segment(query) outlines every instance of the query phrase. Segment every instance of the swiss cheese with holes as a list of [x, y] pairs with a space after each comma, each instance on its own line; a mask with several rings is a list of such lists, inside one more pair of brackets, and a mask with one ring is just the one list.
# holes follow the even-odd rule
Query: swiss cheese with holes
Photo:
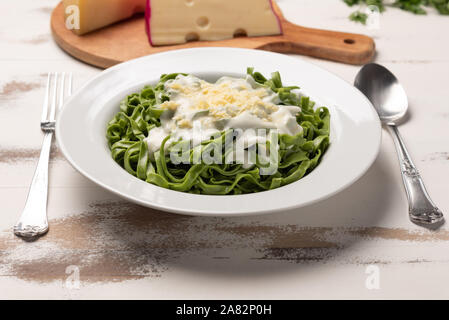
[[279, 20], [273, 9], [272, 0], [148, 0], [146, 12], [146, 26], [149, 40], [152, 45], [168, 45], [184, 43], [189, 41], [204, 40], [210, 41], [228, 39], [238, 36], [251, 36], [277, 35], [282, 33]]

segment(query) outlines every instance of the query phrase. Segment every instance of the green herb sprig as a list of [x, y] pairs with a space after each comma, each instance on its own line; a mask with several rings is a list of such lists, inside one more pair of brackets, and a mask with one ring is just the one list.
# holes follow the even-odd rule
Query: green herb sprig
[[[399, 8], [405, 11], [411, 12], [415, 14], [422, 15], [427, 14], [426, 7], [432, 7], [436, 9], [440, 14], [445, 15], [449, 15], [449, 0], [397, 0], [391, 4], [388, 3], [384, 0], [343, 0], [348, 6], [361, 5], [365, 5], [369, 6], [373, 5], [378, 7], [380, 12], [383, 12], [389, 6]], [[350, 14], [349, 19], [359, 23], [365, 24], [369, 15], [358, 10]]]

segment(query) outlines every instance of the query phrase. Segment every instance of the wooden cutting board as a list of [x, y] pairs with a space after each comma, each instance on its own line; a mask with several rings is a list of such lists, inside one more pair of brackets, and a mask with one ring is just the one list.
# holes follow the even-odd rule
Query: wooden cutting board
[[362, 35], [315, 29], [298, 26], [287, 21], [275, 3], [275, 10], [281, 18], [283, 34], [276, 36], [250, 37], [242, 37], [220, 41], [205, 41], [189, 42], [185, 44], [153, 47], [149, 45], [144, 25], [145, 21], [143, 15], [138, 15], [130, 19], [82, 36], [77, 36], [65, 27], [64, 10], [61, 2], [53, 11], [51, 19], [51, 27], [53, 36], [58, 45], [69, 54], [82, 61], [102, 68], [106, 68], [125, 61], [150, 54], [177, 49], [199, 47], [234, 47], [258, 49], [279, 52], [306, 55], [351, 64], [366, 64], [373, 58], [375, 51], [375, 45], [372, 38]]

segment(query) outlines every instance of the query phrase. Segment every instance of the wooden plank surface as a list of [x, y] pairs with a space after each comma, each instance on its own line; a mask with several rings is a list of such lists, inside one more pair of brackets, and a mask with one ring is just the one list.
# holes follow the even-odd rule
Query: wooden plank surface
[[[230, 298], [448, 298], [449, 230], [446, 225], [431, 232], [408, 222], [407, 205], [392, 141], [385, 130], [380, 155], [368, 173], [348, 189], [326, 201], [302, 209], [264, 216], [232, 219], [188, 217], [157, 212], [127, 203], [83, 178], [63, 159], [55, 144], [50, 170], [49, 214], [51, 231], [40, 241], [29, 243], [14, 237], [11, 230], [23, 207], [42, 141], [39, 123], [46, 73], [50, 71], [74, 72], [76, 88], [101, 71], [67, 56], [52, 40], [48, 20], [56, 0], [0, 2], [2, 12], [20, 11], [25, 19], [18, 20], [12, 15], [5, 15], [1, 21], [0, 82], [0, 298]], [[369, 30], [346, 19], [352, 10], [339, 0], [281, 0], [277, 2], [288, 20], [305, 26], [367, 34], [375, 38], [379, 49], [376, 61], [389, 67], [402, 81], [410, 99], [411, 117], [400, 129], [434, 200], [445, 213], [449, 214], [447, 187], [449, 179], [449, 117], [446, 82], [449, 71], [449, 44], [446, 33], [449, 18], [431, 14], [421, 17], [391, 9], [382, 15], [379, 30]], [[306, 58], [351, 82], [359, 67]], [[371, 289], [365, 285], [373, 269], [379, 271], [379, 289]], [[73, 284], [74, 275], [79, 271], [79, 286]]]

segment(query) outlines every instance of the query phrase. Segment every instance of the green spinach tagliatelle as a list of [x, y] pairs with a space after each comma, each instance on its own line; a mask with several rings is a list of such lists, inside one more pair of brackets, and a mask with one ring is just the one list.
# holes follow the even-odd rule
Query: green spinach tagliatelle
[[313, 108], [315, 104], [307, 97], [300, 97], [291, 91], [298, 87], [284, 87], [278, 72], [273, 73], [271, 79], [267, 79], [260, 73], [248, 68], [247, 73], [258, 83], [268, 87], [279, 95], [282, 105], [293, 105], [301, 107], [301, 111], [297, 116], [297, 121], [304, 130], [295, 136], [278, 134], [278, 163], [276, 173], [269, 175], [260, 175], [261, 165], [257, 160], [254, 165], [248, 168], [236, 163], [225, 163], [225, 141], [232, 132], [224, 131], [216, 138], [203, 142], [190, 150], [190, 159], [196, 154], [207, 152], [218, 145], [223, 148], [223, 164], [192, 163], [188, 164], [173, 164], [170, 159], [170, 150], [180, 143], [188, 143], [188, 141], [178, 141], [166, 146], [169, 136], [164, 140], [159, 151], [150, 156], [145, 138], [151, 135], [151, 130], [161, 125], [160, 118], [164, 110], [158, 108], [160, 104], [171, 99], [164, 89], [165, 82], [176, 77], [179, 73], [163, 75], [155, 86], [145, 86], [140, 92], [129, 95], [120, 103], [120, 110], [109, 123], [107, 127], [107, 139], [113, 159], [128, 172], [137, 178], [164, 188], [185, 192], [201, 194], [218, 195], [253, 193], [280, 187], [299, 180], [315, 168], [329, 145], [330, 125], [330, 114], [326, 107]]

